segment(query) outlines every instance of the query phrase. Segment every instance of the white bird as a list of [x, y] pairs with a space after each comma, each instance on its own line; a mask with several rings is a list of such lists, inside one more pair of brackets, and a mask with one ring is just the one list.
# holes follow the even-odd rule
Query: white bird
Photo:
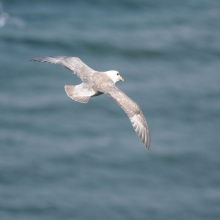
[[26, 27], [26, 23], [20, 18], [16, 17], [10, 17], [8, 13], [4, 12], [2, 3], [0, 1], [0, 28], [2, 28], [8, 23], [12, 24], [16, 26], [21, 29], [25, 28]]
[[9, 20], [9, 15], [7, 13], [3, 12], [4, 13], [0, 13], [0, 28], [4, 27], [6, 25], [8, 18]]
[[78, 58], [74, 57], [56, 56], [58, 57], [44, 57], [31, 59], [28, 61], [33, 61], [44, 62], [48, 63], [59, 64], [68, 69], [73, 73], [77, 75], [82, 81], [82, 83], [78, 85], [66, 85], [65, 90], [68, 96], [72, 99], [79, 102], [83, 103], [87, 103], [91, 97], [97, 96], [105, 93], [117, 103], [125, 112], [128, 116], [137, 134], [144, 144], [149, 152], [150, 146], [150, 135], [147, 123], [145, 118], [138, 104], [131, 99], [119, 89], [114, 85], [118, 81], [124, 81], [124, 79], [120, 76], [119, 72], [114, 70], [103, 72], [99, 72], [94, 70], [89, 67]]

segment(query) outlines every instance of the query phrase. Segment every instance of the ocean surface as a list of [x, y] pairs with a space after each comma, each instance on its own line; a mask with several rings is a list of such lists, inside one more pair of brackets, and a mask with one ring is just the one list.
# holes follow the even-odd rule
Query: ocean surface
[[[0, 15], [8, 13], [8, 20], [1, 23], [0, 34], [0, 220], [85, 220], [89, 219], [96, 220], [216, 220], [220, 219], [220, 4], [219, 0], [111, 0], [66, 0], [58, 1], [4, 0]], [[93, 69], [100, 71], [117, 70], [125, 80], [116, 84], [122, 91], [139, 104], [147, 120], [151, 136], [151, 147], [149, 153], [136, 134], [127, 116], [119, 106], [106, 95], [91, 98], [86, 105], [69, 99], [64, 90], [64, 85], [78, 85], [81, 81], [78, 77], [59, 65], [31, 62], [27, 59], [45, 56], [60, 56], [58, 55], [78, 57]]]

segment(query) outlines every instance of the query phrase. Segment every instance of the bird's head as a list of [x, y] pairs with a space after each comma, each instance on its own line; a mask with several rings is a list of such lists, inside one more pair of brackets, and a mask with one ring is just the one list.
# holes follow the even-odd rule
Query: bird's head
[[110, 70], [110, 71], [105, 72], [113, 81], [115, 84], [117, 81], [121, 81], [124, 82], [124, 79], [120, 76], [119, 72], [114, 70]]

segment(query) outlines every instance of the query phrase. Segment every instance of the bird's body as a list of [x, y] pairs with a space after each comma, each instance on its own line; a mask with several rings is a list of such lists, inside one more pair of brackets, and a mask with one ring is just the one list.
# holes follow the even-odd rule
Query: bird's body
[[131, 99], [119, 89], [114, 85], [118, 80], [124, 81], [124, 80], [117, 71], [112, 70], [112, 71], [103, 72], [99, 72], [92, 69], [82, 62], [79, 58], [75, 57], [68, 57], [60, 56], [58, 57], [46, 57], [31, 59], [30, 61], [46, 62], [49, 63], [59, 64], [65, 67], [78, 76], [82, 80], [81, 84], [75, 86], [71, 85], [66, 85], [65, 90], [68, 96], [74, 100], [83, 103], [87, 103], [91, 97], [97, 96], [101, 95], [105, 93], [115, 101], [125, 111], [129, 118], [135, 130], [139, 137], [145, 145], [148, 150], [150, 149], [150, 136], [146, 120], [138, 104]]

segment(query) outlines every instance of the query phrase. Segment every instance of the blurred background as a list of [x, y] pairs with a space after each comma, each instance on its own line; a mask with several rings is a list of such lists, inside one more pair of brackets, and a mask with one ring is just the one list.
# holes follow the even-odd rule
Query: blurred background
[[[59, 1], [3, 0], [0, 9], [0, 219], [9, 220], [29, 220], [88, 219], [105, 220], [144, 219], [213, 220], [220, 219], [220, 46], [220, 2], [216, 0], [111, 0], [65, 0]], [[27, 61], [28, 59], [43, 56], [57, 56], [59, 55], [78, 57], [92, 68], [99, 71], [118, 70], [125, 81], [116, 83], [118, 87], [139, 104], [147, 120], [151, 135], [151, 148], [149, 153], [136, 134], [127, 116], [119, 106], [106, 95], [93, 98], [86, 104], [79, 103], [72, 100], [65, 94], [64, 85], [77, 85], [81, 80], [61, 66]]]

